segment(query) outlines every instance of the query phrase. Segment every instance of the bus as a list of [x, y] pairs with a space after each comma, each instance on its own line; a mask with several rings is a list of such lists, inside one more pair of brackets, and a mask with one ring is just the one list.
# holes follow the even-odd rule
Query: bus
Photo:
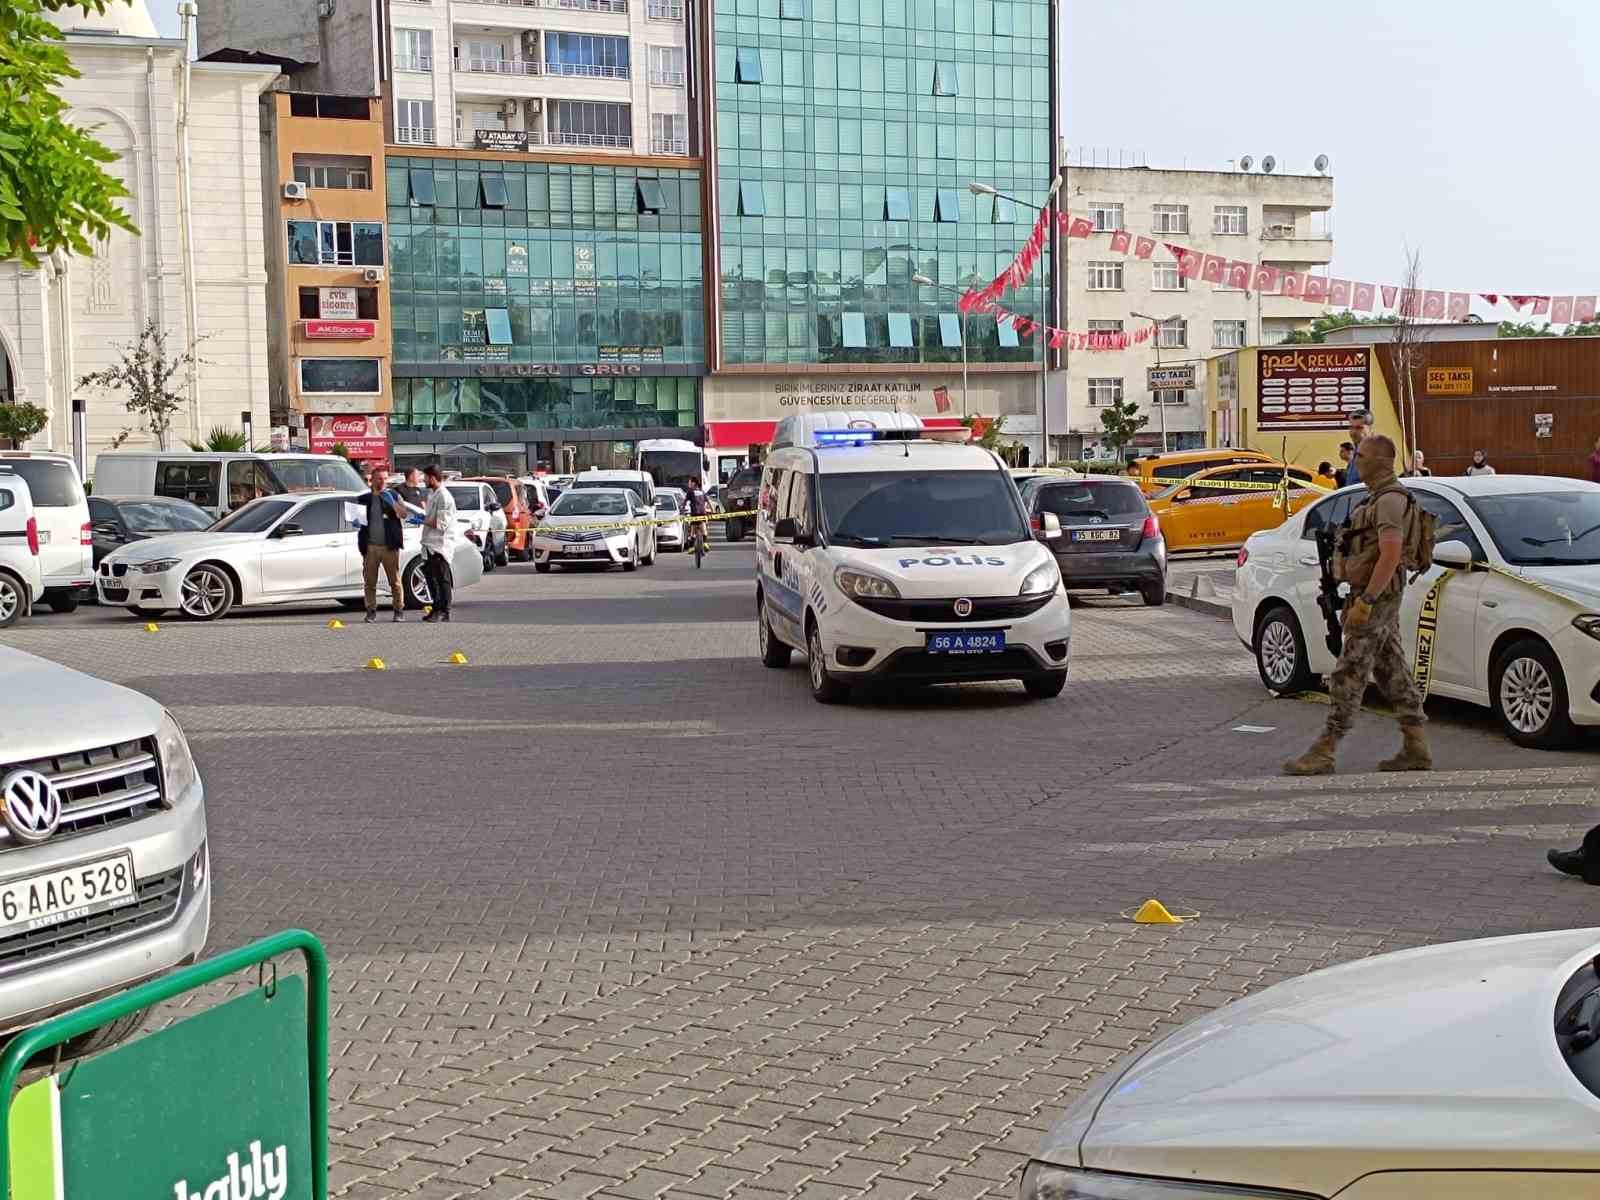
[[634, 468], [650, 473], [657, 487], [684, 488], [690, 478], [698, 478], [704, 487], [716, 482], [709, 455], [693, 442], [681, 439], [645, 439], [638, 442]]

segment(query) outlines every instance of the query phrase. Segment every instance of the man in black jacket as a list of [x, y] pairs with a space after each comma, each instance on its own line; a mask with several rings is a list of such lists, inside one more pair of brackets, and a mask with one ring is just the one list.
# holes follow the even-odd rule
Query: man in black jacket
[[[403, 539], [404, 508], [394, 492], [374, 488], [354, 501], [363, 509], [363, 519], [358, 532], [358, 548], [362, 556], [366, 623], [376, 621], [376, 599], [377, 581], [380, 567], [386, 574], [391, 592], [394, 623], [403, 621], [404, 595], [399, 578], [399, 555]], [[375, 482], [384, 479], [384, 469], [374, 467], [373, 478]]]

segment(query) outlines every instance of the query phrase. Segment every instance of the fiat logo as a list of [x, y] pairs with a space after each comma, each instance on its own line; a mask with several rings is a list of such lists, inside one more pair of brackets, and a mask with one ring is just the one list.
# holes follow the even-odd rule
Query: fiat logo
[[971, 599], [967, 598], [959, 598], [954, 601], [953, 609], [956, 616], [960, 618], [966, 618], [972, 615], [974, 605]]
[[7, 828], [22, 841], [33, 843], [45, 841], [57, 831], [61, 817], [61, 804], [59, 794], [50, 779], [36, 771], [24, 768], [9, 772], [0, 783], [0, 799], [3, 803], [0, 813]]

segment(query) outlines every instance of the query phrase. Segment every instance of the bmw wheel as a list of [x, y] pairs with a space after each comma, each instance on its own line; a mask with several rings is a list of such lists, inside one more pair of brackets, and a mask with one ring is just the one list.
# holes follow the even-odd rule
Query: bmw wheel
[[221, 568], [211, 564], [200, 564], [190, 570], [183, 580], [180, 589], [180, 608], [185, 615], [193, 619], [211, 621], [224, 616], [232, 607], [236, 598], [231, 580]]
[[1261, 619], [1257, 627], [1254, 647], [1260, 678], [1267, 689], [1281, 696], [1293, 695], [1308, 690], [1312, 685], [1313, 679], [1302, 632], [1292, 612], [1287, 606], [1279, 605], [1269, 610]]
[[416, 610], [432, 605], [431, 593], [423, 567], [424, 557], [419, 555], [410, 565], [402, 576], [402, 586], [404, 593], [404, 603], [406, 608]]
[[1563, 671], [1554, 652], [1542, 640], [1527, 638], [1510, 645], [1498, 658], [1491, 671], [1491, 693], [1494, 709], [1507, 736], [1519, 745], [1540, 749], [1556, 749], [1571, 743], [1577, 734], [1569, 715], [1569, 700]]

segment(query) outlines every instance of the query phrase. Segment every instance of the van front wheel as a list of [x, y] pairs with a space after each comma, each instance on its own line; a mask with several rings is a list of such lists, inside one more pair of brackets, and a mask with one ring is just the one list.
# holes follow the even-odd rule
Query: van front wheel
[[838, 681], [828, 673], [823, 648], [815, 621], [811, 622], [807, 629], [808, 674], [813, 696], [820, 704], [836, 704], [846, 702], [851, 694], [849, 686]]
[[759, 599], [758, 604], [758, 644], [762, 660], [764, 666], [775, 669], [787, 668], [790, 664], [792, 649], [773, 634], [771, 630], [764, 599]]

